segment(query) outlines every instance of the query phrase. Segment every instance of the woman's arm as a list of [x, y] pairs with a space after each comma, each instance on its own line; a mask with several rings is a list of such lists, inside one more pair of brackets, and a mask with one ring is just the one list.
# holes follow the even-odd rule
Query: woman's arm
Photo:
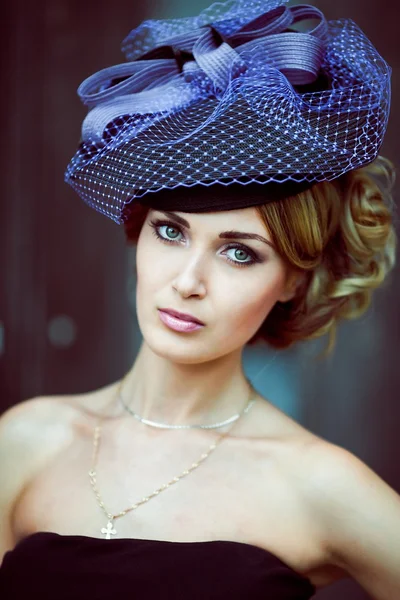
[[335, 445], [317, 443], [311, 447], [307, 459], [310, 476], [309, 499], [313, 507], [315, 519], [318, 519], [323, 542], [331, 558], [331, 564], [341, 567], [368, 592], [373, 600], [400, 600], [400, 496], [383, 480], [363, 462], [347, 450]]

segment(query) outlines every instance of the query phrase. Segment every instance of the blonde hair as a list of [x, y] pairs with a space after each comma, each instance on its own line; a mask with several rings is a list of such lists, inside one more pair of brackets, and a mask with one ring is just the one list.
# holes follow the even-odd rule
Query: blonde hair
[[304, 274], [303, 282], [292, 300], [283, 304], [277, 303], [255, 336], [249, 343], [253, 343], [261, 337], [277, 348], [286, 348], [298, 341], [316, 338], [325, 334], [329, 335], [327, 354], [334, 346], [337, 324], [342, 319], [354, 319], [363, 314], [370, 304], [372, 291], [380, 286], [394, 265], [397, 240], [393, 220], [393, 203], [391, 195], [395, 174], [393, 165], [386, 159], [380, 157], [366, 167], [351, 171], [332, 182], [322, 181], [306, 191], [282, 201], [277, 201], [256, 207], [279, 252], [293, 272]]
[[[299, 341], [316, 338], [328, 334], [327, 354], [334, 346], [337, 325], [341, 319], [356, 319], [369, 307], [373, 290], [381, 286], [389, 272], [394, 266], [397, 240], [394, 224], [391, 191], [394, 183], [395, 173], [392, 163], [380, 156], [374, 162], [365, 167], [351, 171], [331, 182], [325, 181], [316, 184], [308, 190], [291, 197], [266, 203], [256, 208], [279, 253], [286, 263], [292, 275], [300, 275], [300, 284], [293, 299], [285, 303], [277, 302], [255, 335], [247, 343], [251, 345], [262, 339], [275, 348], [286, 348]], [[126, 206], [124, 213], [126, 238], [129, 244], [136, 244], [148, 210], [145, 206], [135, 204]]]

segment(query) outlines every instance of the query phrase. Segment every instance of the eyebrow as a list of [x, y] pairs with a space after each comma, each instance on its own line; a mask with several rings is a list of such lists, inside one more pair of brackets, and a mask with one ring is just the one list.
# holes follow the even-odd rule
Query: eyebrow
[[[238, 231], [234, 230], [228, 230], [220, 233], [218, 237], [222, 239], [254, 239], [265, 243], [275, 250], [273, 243], [262, 236], [258, 234]], [[190, 225], [188, 221], [180, 216], [172, 212], [160, 210], [160, 212], [164, 214], [179, 224], [190, 230]]]

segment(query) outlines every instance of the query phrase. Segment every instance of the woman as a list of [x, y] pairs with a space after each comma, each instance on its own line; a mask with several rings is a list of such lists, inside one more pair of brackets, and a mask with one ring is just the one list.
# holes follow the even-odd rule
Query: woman
[[[88, 394], [55, 398], [35, 398], [10, 409], [0, 420], [0, 449], [13, 459], [2, 461], [0, 590], [5, 598], [22, 598], [39, 590], [43, 598], [104, 598], [128, 593], [157, 598], [270, 598], [274, 600], [305, 600], [334, 581], [351, 575], [376, 600], [392, 600], [400, 595], [400, 497], [353, 454], [308, 432], [255, 391], [243, 372], [241, 357], [245, 344], [263, 341], [280, 348], [328, 333], [333, 344], [335, 327], [340, 318], [354, 318], [366, 309], [373, 290], [381, 284], [394, 264], [395, 237], [390, 200], [391, 164], [377, 156], [387, 122], [390, 69], [352, 22], [328, 23], [314, 7], [285, 8], [281, 3], [240, 2], [215, 5], [194, 19], [144, 23], [124, 41], [128, 63], [104, 70], [83, 83], [79, 93], [91, 109], [83, 125], [81, 147], [68, 168], [67, 178], [86, 202], [124, 226], [128, 242], [137, 245], [137, 317], [144, 340], [132, 368], [122, 380]], [[304, 34], [296, 31], [296, 22], [313, 17], [319, 24]]]

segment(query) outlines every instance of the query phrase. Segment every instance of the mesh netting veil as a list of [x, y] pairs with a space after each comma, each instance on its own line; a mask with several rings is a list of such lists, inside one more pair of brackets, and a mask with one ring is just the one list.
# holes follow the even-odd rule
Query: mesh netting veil
[[[122, 45], [127, 62], [104, 69], [85, 80], [77, 92], [90, 110], [83, 124], [81, 143], [66, 172], [66, 180], [88, 204], [119, 223], [123, 221], [123, 207], [136, 199], [152, 203], [150, 195], [165, 190], [166, 206], [174, 210], [174, 195], [168, 192], [178, 187], [211, 187], [202, 196], [202, 206], [194, 205], [192, 209], [209, 210], [222, 207], [217, 194], [208, 193], [214, 185], [223, 186], [270, 185], [310, 185], [318, 181], [335, 179], [347, 171], [365, 165], [377, 157], [387, 125], [390, 100], [390, 68], [356, 24], [348, 19], [328, 21], [317, 8], [305, 5], [287, 7], [284, 0], [236, 0], [212, 5], [196, 17], [144, 22], [127, 36]], [[262, 203], [262, 194], [255, 194], [253, 203]], [[224, 199], [224, 209], [235, 205]]]

